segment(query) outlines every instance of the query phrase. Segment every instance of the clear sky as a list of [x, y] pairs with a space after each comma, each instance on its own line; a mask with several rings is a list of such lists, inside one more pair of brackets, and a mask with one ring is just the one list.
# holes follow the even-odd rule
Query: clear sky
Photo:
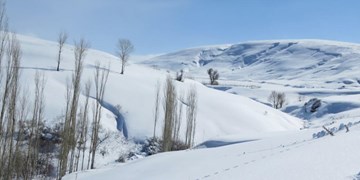
[[56, 40], [60, 31], [64, 30], [68, 32], [71, 42], [82, 37], [91, 42], [92, 48], [114, 53], [116, 43], [118, 38], [126, 38], [131, 40], [135, 46], [135, 54], [153, 54], [174, 51], [195, 46], [232, 43], [253, 40], [286, 39], [298, 39], [303, 38], [336, 40], [360, 43], [360, 0], [7, 0], [7, 9], [11, 28], [18, 33], [35, 36], [49, 40]]

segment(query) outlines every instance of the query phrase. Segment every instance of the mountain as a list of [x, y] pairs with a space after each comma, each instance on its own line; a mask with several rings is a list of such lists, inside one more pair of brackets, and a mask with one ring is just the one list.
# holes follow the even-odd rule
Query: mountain
[[[220, 85], [212, 87], [234, 94], [243, 95], [262, 103], [269, 105], [268, 98], [271, 91], [278, 91], [286, 93], [287, 99], [286, 106], [281, 110], [299, 118], [309, 120], [333, 121], [335, 119], [341, 119], [348, 117], [360, 116], [360, 103], [356, 100], [359, 96], [360, 81], [359, 77], [360, 71], [359, 61], [360, 57], [360, 45], [351, 43], [322, 40], [269, 40], [267, 41], [254, 41], [235, 44], [200, 47], [187, 49], [154, 57], [141, 63], [157, 68], [178, 71], [182, 69], [186, 72], [186, 76], [190, 77], [204, 83], [208, 83], [207, 69], [212, 68], [218, 70], [220, 77], [219, 81]], [[315, 98], [321, 99], [322, 105], [319, 110], [313, 113], [305, 112], [305, 103]]]
[[356, 44], [341, 42], [321, 40], [270, 40], [266, 41], [253, 41], [236, 44], [201, 47], [197, 48], [192, 48], [162, 55], [155, 57], [142, 63], [156, 67], [170, 69], [176, 71], [184, 69], [192, 74], [206, 76], [206, 70], [210, 68], [216, 68], [220, 73], [222, 78], [234, 80], [240, 79], [265, 80], [270, 80], [274, 79], [283, 80], [292, 80], [294, 79], [306, 81], [319, 81], [319, 83], [334, 82], [343, 82], [347, 84], [355, 83], [358, 84], [358, 76], [360, 69], [358, 65], [358, 60], [360, 57], [360, 45]]

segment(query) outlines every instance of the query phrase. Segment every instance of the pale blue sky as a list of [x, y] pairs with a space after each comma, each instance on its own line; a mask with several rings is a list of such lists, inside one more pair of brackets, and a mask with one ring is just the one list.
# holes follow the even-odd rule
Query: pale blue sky
[[114, 54], [117, 38], [127, 38], [132, 41], [136, 49], [135, 54], [150, 54], [168, 52], [190, 47], [205, 45], [233, 43], [252, 40], [287, 39], [296, 39], [303, 38], [336, 40], [360, 43], [360, 0], [355, 0], [8, 0], [7, 4], [8, 14], [10, 18], [10, 25], [17, 33], [31, 35], [50, 40], [56, 40], [59, 32], [65, 29], [69, 34], [71, 42], [82, 37], [91, 42], [93, 48], [106, 51]]

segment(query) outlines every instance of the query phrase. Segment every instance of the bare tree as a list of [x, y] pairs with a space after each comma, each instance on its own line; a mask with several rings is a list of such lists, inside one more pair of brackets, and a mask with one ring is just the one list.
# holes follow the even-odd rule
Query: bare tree
[[[87, 136], [88, 132], [88, 124], [89, 120], [88, 119], [89, 99], [90, 95], [91, 81], [88, 81], [85, 85], [85, 94], [86, 98], [82, 115], [81, 120], [81, 133], [79, 143], [78, 141], [79, 147], [79, 151], [82, 150], [82, 157], [81, 170], [84, 170], [84, 165], [85, 155], [86, 145], [88, 138]], [[80, 151], [79, 154], [80, 156]]]
[[207, 70], [208, 76], [209, 74], [210, 84], [213, 85], [218, 85], [218, 81], [217, 80], [219, 79], [219, 75], [218, 71], [211, 68]]
[[122, 65], [121, 74], [124, 74], [125, 68], [126, 65], [130, 56], [130, 52], [131, 54], [134, 50], [134, 47], [130, 40], [126, 39], [119, 39], [117, 45], [117, 54], [119, 57], [121, 61]]
[[59, 33], [58, 39], [58, 43], [59, 49], [57, 61], [57, 71], [61, 70], [59, 69], [60, 67], [60, 63], [62, 58], [61, 56], [63, 47], [66, 42], [66, 41], [68, 37], [67, 33], [66, 32], [63, 32]]
[[95, 66], [95, 73], [94, 77], [95, 89], [95, 97], [97, 102], [96, 103], [93, 114], [94, 114], [92, 125], [91, 146], [89, 153], [91, 153], [91, 163], [90, 168], [93, 169], [95, 168], [95, 155], [97, 148], [99, 144], [99, 132], [100, 128], [101, 112], [102, 108], [101, 104], [103, 101], [104, 96], [105, 92], [105, 88], [107, 83], [109, 72], [109, 66], [107, 67], [101, 67], [99, 63], [98, 62]]
[[163, 141], [162, 146], [163, 151], [171, 151], [171, 149], [173, 141], [173, 132], [175, 117], [177, 102], [176, 95], [177, 97], [176, 89], [171, 77], [169, 75], [166, 80], [166, 83], [164, 91], [164, 97], [163, 106], [165, 115], [164, 120], [163, 132], [162, 137]]
[[154, 115], [154, 127], [153, 138], [157, 137], [156, 136], [156, 127], [159, 116], [159, 112], [160, 98], [160, 86], [161, 86], [159, 81], [157, 81], [156, 88], [155, 102]]
[[184, 97], [183, 93], [180, 93], [179, 98], [180, 103], [177, 103], [177, 107], [175, 108], [175, 112], [176, 112], [174, 116], [175, 116], [175, 118], [173, 130], [173, 141], [178, 142], [176, 143], [181, 143], [180, 135], [180, 131], [182, 118], [183, 107], [183, 103], [180, 102], [184, 102]]
[[39, 171], [36, 169], [39, 157], [39, 143], [40, 127], [43, 123], [43, 119], [44, 119], [43, 115], [44, 111], [44, 97], [45, 79], [44, 74], [40, 74], [39, 72], [36, 72], [35, 77], [35, 95], [33, 104], [32, 117], [30, 123], [30, 133], [28, 138], [29, 144], [27, 155], [26, 164], [29, 173], [34, 173], [30, 176], [34, 176], [36, 171]]
[[[76, 146], [77, 151], [75, 155], [74, 170], [75, 171], [79, 171], [79, 167], [82, 171], [84, 168], [85, 151], [88, 138], [87, 139], [88, 127], [88, 110], [90, 94], [91, 82], [90, 80], [85, 83], [85, 89], [83, 94], [85, 95], [85, 102], [80, 108], [79, 118], [77, 123], [76, 140], [77, 143]], [[82, 157], [82, 162], [80, 162], [80, 157]]]
[[193, 84], [189, 90], [187, 94], [187, 105], [186, 114], [187, 120], [185, 144], [189, 147], [192, 147], [194, 143], [195, 132], [196, 128], [196, 124], [197, 106], [197, 93], [196, 88]]
[[[0, 66], [2, 65], [2, 61], [6, 52], [6, 48], [8, 41], [9, 36], [8, 27], [8, 18], [6, 14], [6, 5], [5, 0], [0, 0]], [[2, 68], [0, 68], [0, 77], [2, 74]], [[0, 81], [1, 83], [1, 79]]]
[[[68, 98], [67, 104], [65, 120], [64, 124], [63, 141], [60, 154], [59, 165], [60, 168], [59, 173], [60, 178], [66, 174], [67, 168], [69, 163], [70, 167], [69, 168], [69, 172], [71, 173], [73, 169], [74, 157], [76, 142], [75, 131], [76, 133], [76, 122], [78, 109], [78, 105], [80, 89], [81, 79], [83, 68], [83, 62], [87, 51], [90, 46], [83, 38], [79, 42], [75, 42], [75, 49], [74, 53], [75, 57], [75, 66], [72, 78], [71, 91], [68, 88], [67, 96], [67, 100]], [[68, 160], [69, 154], [70, 152], [70, 160]]]
[[[9, 96], [9, 90], [11, 75], [11, 71], [12, 69], [10, 67], [11, 63], [9, 58], [7, 58], [7, 62], [3, 63], [4, 58], [8, 52], [9, 45], [10, 41], [10, 34], [8, 30], [8, 18], [6, 12], [6, 5], [5, 0], [0, 0], [0, 87], [3, 87], [3, 92], [1, 98], [0, 122], [0, 137], [2, 136], [3, 126], [4, 117], [6, 108], [7, 101]], [[4, 80], [4, 75], [6, 76]], [[6, 72], [3, 71], [5, 70]]]
[[282, 108], [286, 101], [286, 97], [285, 93], [275, 92], [277, 91], [272, 91], [268, 98], [268, 100], [272, 105], [275, 109], [279, 109]]
[[5, 89], [3, 93], [7, 93], [6, 102], [3, 101], [3, 109], [5, 106], [5, 111], [2, 111], [3, 115], [1, 125], [0, 139], [1, 141], [0, 174], [1, 179], [11, 179], [14, 172], [15, 144], [14, 138], [16, 127], [18, 120], [18, 109], [19, 89], [20, 68], [21, 50], [19, 41], [17, 39], [15, 34], [12, 34], [8, 43], [7, 50], [7, 62], [6, 73], [5, 75], [7, 84], [4, 87]]

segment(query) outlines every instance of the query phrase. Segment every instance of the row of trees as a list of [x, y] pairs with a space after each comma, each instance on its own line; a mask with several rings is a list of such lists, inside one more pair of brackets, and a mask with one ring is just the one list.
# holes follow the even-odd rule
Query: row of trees
[[[80, 105], [79, 102], [79, 97], [81, 90], [81, 77], [84, 66], [83, 62], [87, 51], [90, 45], [83, 39], [76, 43], [74, 52], [75, 60], [75, 68], [72, 77], [72, 81], [68, 85], [66, 97], [66, 106], [65, 117], [63, 127], [61, 149], [59, 157], [59, 166], [58, 164], [59, 172], [59, 179], [68, 172], [70, 173], [75, 171], [95, 168], [95, 156], [100, 143], [99, 132], [101, 127], [100, 124], [102, 107], [101, 104], [104, 98], [107, 81], [109, 73], [109, 66], [105, 67], [101, 66], [99, 62], [95, 66], [95, 70], [93, 82], [89, 81], [85, 83], [84, 93], [86, 98], [84, 104]], [[96, 101], [92, 108], [92, 121], [89, 120], [89, 103], [90, 91], [92, 84], [94, 84], [95, 96]], [[89, 146], [87, 158], [85, 156], [87, 147]]]
[[[130, 55], [134, 50], [134, 46], [129, 39], [119, 39], [116, 46], [117, 48], [116, 54], [117, 54], [120, 59], [121, 63], [121, 74], [124, 74], [126, 66], [130, 57]], [[67, 33], [63, 31], [64, 32], [60, 32], [58, 36], [58, 41], [57, 39], [59, 49], [57, 59], [57, 66], [56, 70], [59, 71], [60, 71], [60, 65], [62, 58], [62, 56], [63, 48], [68, 38], [68, 34]]]
[[45, 79], [43, 74], [36, 72], [34, 81], [35, 87], [32, 102], [29, 98], [30, 94], [28, 94], [25, 88], [21, 86], [20, 82], [21, 74], [21, 47], [16, 35], [8, 31], [8, 19], [6, 15], [5, 3], [0, 1], [0, 102], [1, 100], [0, 110], [0, 179], [31, 179], [37, 175], [47, 171], [46, 166], [49, 162], [39, 161], [43, 158], [39, 152], [42, 151], [40, 133], [43, 129], [44, 97]]
[[[26, 148], [22, 148], [21, 140], [25, 138], [22, 133], [17, 134], [18, 130], [25, 131], [21, 127], [25, 125], [24, 119], [29, 118], [28, 100], [25, 95], [20, 95], [21, 91], [19, 82], [20, 74], [20, 70], [21, 48], [16, 36], [8, 31], [8, 20], [5, 11], [5, 6], [4, 2], [1, 2], [0, 9], [0, 83], [1, 92], [0, 128], [0, 175], [1, 179], [11, 179], [14, 177], [24, 178], [31, 177], [31, 174], [35, 172], [32, 165], [36, 164], [37, 157], [36, 140], [38, 138], [33, 137], [36, 128], [32, 128], [29, 137], [29, 143]], [[39, 112], [40, 107], [33, 109], [33, 116], [29, 122], [31, 124], [38, 124], [41, 120], [41, 112]], [[41, 92], [37, 92], [38, 96], [37, 97], [41, 96]], [[38, 82], [37, 86], [40, 86]]]
[[[81, 169], [85, 169], [94, 168], [95, 156], [100, 141], [99, 136], [100, 123], [102, 106], [99, 104], [103, 99], [109, 72], [108, 67], [103, 67], [99, 64], [95, 64], [95, 70], [93, 82], [89, 81], [85, 83], [85, 88], [82, 87], [82, 75], [86, 53], [90, 45], [83, 39], [75, 43], [74, 56], [75, 62], [74, 69], [71, 80], [68, 84], [66, 95], [66, 104], [64, 120], [53, 129], [46, 127], [44, 118], [45, 106], [45, 100], [44, 93], [46, 81], [43, 73], [36, 72], [34, 79], [34, 86], [33, 95], [29, 94], [24, 87], [20, 84], [21, 72], [21, 47], [16, 35], [8, 31], [8, 19], [6, 15], [5, 2], [0, 2], [0, 163], [0, 179], [31, 179], [51, 176], [60, 178], [66, 174]], [[59, 49], [57, 61], [57, 71], [60, 67], [61, 56], [67, 37], [67, 33], [61, 33], [59, 37]], [[95, 84], [95, 103], [93, 104], [92, 119], [89, 117], [91, 105], [89, 97], [90, 95], [91, 84]], [[82, 90], [85, 95], [85, 101], [82, 105], [78, 98]], [[58, 158], [58, 165], [56, 169], [53, 163], [52, 158]], [[127, 60], [128, 56], [124, 56], [123, 59]]]
[[[176, 87], [171, 77], [168, 76], [165, 83], [163, 90], [162, 107], [163, 107], [164, 117], [162, 129], [161, 142], [161, 147], [162, 151], [169, 151], [188, 148], [194, 146], [194, 141], [196, 125], [197, 103], [197, 92], [195, 86], [190, 87], [190, 88], [185, 99], [183, 94], [178, 95]], [[160, 91], [160, 83], [158, 82], [156, 86], [155, 104], [154, 115], [154, 140], [156, 137], [156, 127], [159, 120], [160, 102], [161, 102]], [[181, 124], [183, 115], [183, 109], [184, 105], [186, 109], [186, 121], [184, 133], [185, 140], [182, 140], [180, 137]]]

